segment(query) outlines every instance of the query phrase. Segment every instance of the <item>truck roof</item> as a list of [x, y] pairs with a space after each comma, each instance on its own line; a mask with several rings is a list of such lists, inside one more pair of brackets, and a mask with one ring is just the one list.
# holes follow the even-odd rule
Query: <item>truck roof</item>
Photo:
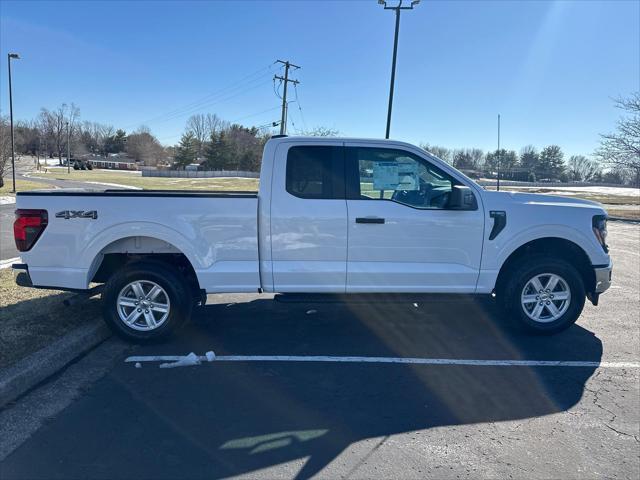
[[282, 142], [299, 141], [319, 143], [329, 142], [346, 142], [369, 143], [374, 143], [378, 144], [383, 143], [387, 143], [395, 145], [401, 145], [413, 148], [416, 148], [415, 145], [402, 141], [391, 139], [370, 138], [360, 137], [338, 137], [306, 136], [277, 135], [270, 138], [268, 142], [278, 143]]

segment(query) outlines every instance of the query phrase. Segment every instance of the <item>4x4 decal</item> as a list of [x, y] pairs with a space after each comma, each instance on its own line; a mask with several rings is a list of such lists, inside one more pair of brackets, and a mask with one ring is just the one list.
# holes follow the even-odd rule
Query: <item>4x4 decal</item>
[[66, 211], [57, 212], [55, 215], [56, 218], [70, 219], [77, 218], [82, 218], [97, 219], [98, 215], [96, 210], [86, 211], [82, 211], [64, 210]]

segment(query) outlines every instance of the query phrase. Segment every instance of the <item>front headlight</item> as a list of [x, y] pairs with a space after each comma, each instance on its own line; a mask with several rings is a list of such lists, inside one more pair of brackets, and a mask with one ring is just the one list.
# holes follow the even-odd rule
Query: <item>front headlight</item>
[[609, 251], [608, 245], [606, 244], [607, 230], [607, 215], [595, 215], [592, 220], [592, 229], [595, 236], [598, 241], [601, 245], [604, 251], [608, 253]]

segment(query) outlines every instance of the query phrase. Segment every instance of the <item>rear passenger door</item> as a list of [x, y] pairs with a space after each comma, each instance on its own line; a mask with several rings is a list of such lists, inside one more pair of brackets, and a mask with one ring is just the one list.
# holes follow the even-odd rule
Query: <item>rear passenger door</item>
[[274, 292], [321, 292], [344, 293], [346, 286], [347, 240], [347, 211], [345, 193], [344, 149], [341, 142], [324, 142], [320, 145], [291, 144], [283, 143], [276, 154], [277, 161], [286, 160], [286, 166], [275, 165], [271, 189], [271, 239]]

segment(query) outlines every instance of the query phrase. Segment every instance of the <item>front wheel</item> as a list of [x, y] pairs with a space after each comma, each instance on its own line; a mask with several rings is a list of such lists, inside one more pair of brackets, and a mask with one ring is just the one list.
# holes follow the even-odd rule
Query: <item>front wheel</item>
[[581, 314], [585, 300], [585, 287], [581, 276], [577, 269], [570, 264], [560, 259], [538, 256], [534, 256], [525, 260], [514, 268], [508, 280], [503, 300], [510, 316], [526, 329], [534, 333], [551, 334], [564, 330], [573, 324]]
[[125, 339], [137, 343], [142, 343], [157, 340], [168, 336], [190, 316], [192, 303], [187, 285], [179, 272], [167, 266], [153, 263], [138, 263], [125, 267], [113, 275], [106, 284], [102, 297], [104, 319], [114, 332]]

